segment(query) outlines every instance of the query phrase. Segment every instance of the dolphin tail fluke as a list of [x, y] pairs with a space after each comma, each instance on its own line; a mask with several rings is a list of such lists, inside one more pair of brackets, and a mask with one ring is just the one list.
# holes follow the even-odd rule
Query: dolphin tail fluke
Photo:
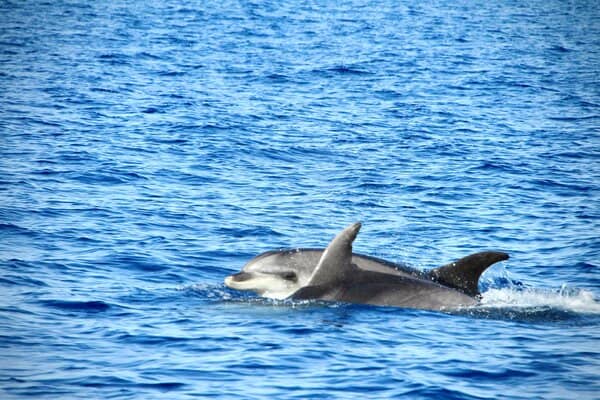
[[361, 227], [361, 223], [357, 222], [350, 225], [343, 230], [331, 241], [323, 253], [318, 263], [309, 280], [309, 286], [320, 286], [343, 281], [353, 269], [352, 262], [352, 244], [356, 237]]
[[473, 296], [479, 295], [478, 282], [481, 275], [488, 267], [497, 262], [508, 259], [509, 255], [502, 252], [487, 251], [473, 254], [441, 267], [432, 270], [428, 272], [429, 277], [437, 282], [461, 291], [468, 295]]

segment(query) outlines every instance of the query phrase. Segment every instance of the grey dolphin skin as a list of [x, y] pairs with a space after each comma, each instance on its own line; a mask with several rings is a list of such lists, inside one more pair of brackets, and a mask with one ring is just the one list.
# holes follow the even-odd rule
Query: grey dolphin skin
[[472, 306], [478, 303], [478, 283], [480, 275], [492, 264], [509, 258], [508, 253], [488, 251], [470, 255], [447, 265], [427, 271], [421, 271], [373, 257], [352, 253], [352, 245], [362, 225], [357, 222], [347, 227], [336, 236], [325, 249], [302, 249], [271, 251], [259, 255], [247, 263], [241, 271], [226, 278], [224, 283], [232, 289], [253, 291], [264, 297], [279, 299], [310, 299], [434, 310], [444, 310]]

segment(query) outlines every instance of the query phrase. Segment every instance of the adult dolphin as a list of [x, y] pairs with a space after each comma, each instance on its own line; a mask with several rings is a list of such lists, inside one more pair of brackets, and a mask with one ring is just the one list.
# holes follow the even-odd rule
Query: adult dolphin
[[362, 225], [358, 222], [347, 227], [334, 238], [325, 249], [304, 249], [273, 251], [264, 253], [256, 257], [246, 264], [241, 272], [227, 277], [224, 282], [229, 288], [253, 291], [262, 296], [279, 299], [316, 299], [332, 301], [436, 310], [453, 309], [477, 304], [479, 276], [490, 266], [499, 261], [509, 259], [506, 253], [490, 251], [473, 254], [450, 264], [425, 272], [373, 257], [352, 253], [352, 245]]

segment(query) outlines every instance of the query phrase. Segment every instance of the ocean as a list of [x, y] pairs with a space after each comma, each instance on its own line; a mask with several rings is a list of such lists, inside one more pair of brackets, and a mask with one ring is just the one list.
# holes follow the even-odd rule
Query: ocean
[[[162, 1], [4, 0], [0, 6], [0, 399], [187, 399], [196, 398], [239, 399], [392, 398], [427, 399], [600, 399], [600, 9], [595, 1], [327, 1]], [[313, 301], [275, 301], [226, 288], [222, 280], [261, 252], [279, 248], [324, 247], [339, 230], [356, 220], [364, 223], [354, 251], [429, 270], [480, 250], [509, 252], [510, 259], [491, 267], [481, 278], [482, 299], [478, 306], [443, 312]]]

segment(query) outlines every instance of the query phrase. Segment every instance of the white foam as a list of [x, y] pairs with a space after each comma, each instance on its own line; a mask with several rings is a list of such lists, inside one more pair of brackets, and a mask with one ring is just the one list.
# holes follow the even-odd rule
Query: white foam
[[559, 290], [553, 290], [531, 289], [517, 290], [509, 288], [499, 289], [490, 289], [482, 294], [481, 305], [485, 307], [502, 308], [506, 307], [515, 308], [526, 308], [549, 307], [577, 313], [583, 313], [600, 314], [600, 303], [595, 298], [593, 293], [588, 290], [573, 290], [564, 286]]

